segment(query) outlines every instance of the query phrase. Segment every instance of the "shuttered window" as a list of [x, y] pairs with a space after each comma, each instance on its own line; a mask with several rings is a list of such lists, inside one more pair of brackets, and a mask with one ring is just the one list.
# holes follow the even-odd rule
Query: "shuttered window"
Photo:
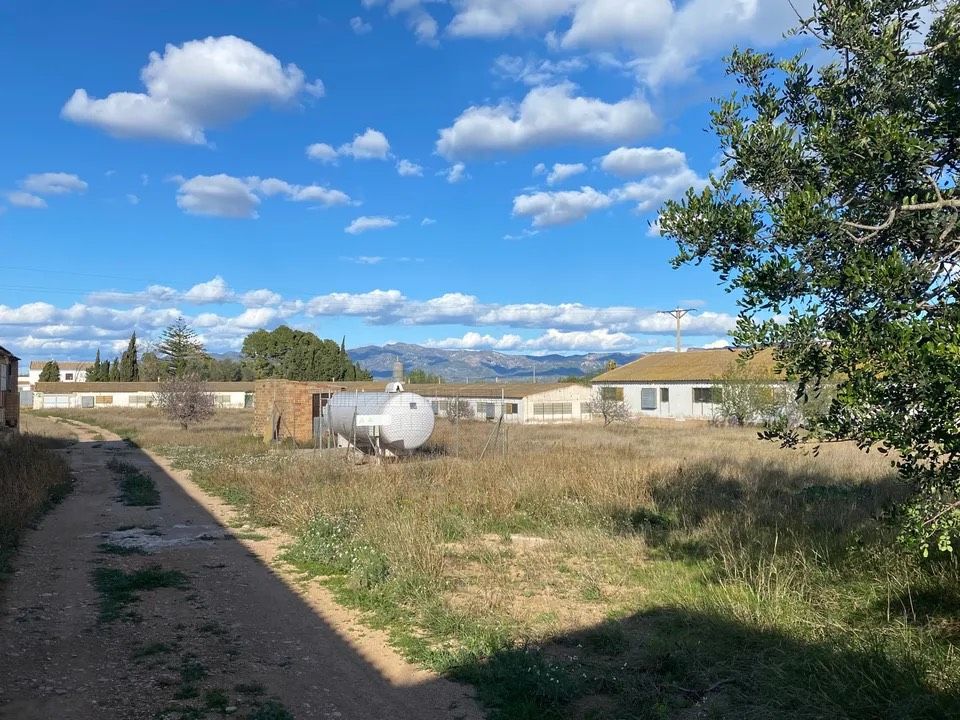
[[601, 396], [603, 400], [612, 401], [624, 401], [624, 390], [620, 387], [601, 387]]
[[641, 388], [641, 400], [640, 404], [641, 410], [657, 410], [657, 388]]

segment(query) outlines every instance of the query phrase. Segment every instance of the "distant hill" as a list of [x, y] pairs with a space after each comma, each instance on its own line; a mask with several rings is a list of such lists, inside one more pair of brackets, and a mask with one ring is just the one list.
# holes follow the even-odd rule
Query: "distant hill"
[[349, 356], [378, 378], [390, 378], [394, 364], [399, 358], [407, 372], [419, 368], [453, 382], [505, 379], [517, 381], [534, 379], [553, 380], [564, 377], [588, 375], [601, 371], [610, 359], [621, 365], [637, 359], [641, 355], [620, 353], [594, 353], [574, 355], [519, 355], [481, 350], [444, 350], [403, 343], [380, 346], [364, 346], [348, 350]]

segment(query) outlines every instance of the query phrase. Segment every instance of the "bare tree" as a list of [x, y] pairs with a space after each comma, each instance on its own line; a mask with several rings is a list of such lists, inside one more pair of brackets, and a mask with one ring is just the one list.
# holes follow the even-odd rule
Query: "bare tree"
[[168, 418], [178, 423], [185, 430], [192, 424], [202, 423], [210, 419], [214, 413], [214, 398], [204, 382], [196, 374], [179, 377], [169, 377], [160, 381], [156, 399], [158, 406], [163, 409]]
[[614, 422], [627, 422], [631, 417], [629, 405], [622, 399], [622, 393], [612, 392], [618, 390], [614, 388], [606, 388], [598, 387], [594, 395], [588, 403], [589, 412], [594, 416], [602, 418], [605, 427]]
[[458, 398], [448, 401], [446, 412], [446, 416], [453, 425], [458, 421], [472, 419], [474, 416], [474, 412], [470, 404], [466, 399]]

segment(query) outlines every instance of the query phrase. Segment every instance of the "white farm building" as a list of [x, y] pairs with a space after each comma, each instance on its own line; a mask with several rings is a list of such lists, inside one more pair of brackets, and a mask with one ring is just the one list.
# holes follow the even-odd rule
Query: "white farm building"
[[[61, 382], [78, 383], [84, 383], [86, 380], [87, 368], [93, 364], [89, 362], [63, 361], [58, 361]], [[42, 372], [48, 361], [31, 361], [29, 365], [29, 383], [31, 387], [38, 383]]]
[[[577, 423], [591, 419], [589, 404], [593, 391], [588, 386], [572, 383], [477, 383], [469, 384], [441, 383], [437, 384], [403, 384], [406, 390], [417, 394], [429, 401], [436, 417], [445, 417], [459, 404], [462, 418], [481, 420], [498, 420], [502, 412], [504, 422], [520, 424], [543, 423]], [[384, 382], [344, 382], [338, 384], [347, 391], [383, 391]]]
[[[710, 350], [691, 350], [683, 353], [669, 352], [654, 353], [600, 375], [593, 380], [593, 386], [607, 399], [625, 402], [633, 416], [681, 419], [712, 419], [718, 407], [721, 380], [724, 374], [732, 370], [740, 358], [741, 350], [725, 348]], [[766, 350], [755, 354], [747, 363], [751, 371], [770, 376], [772, 382], [777, 382], [772, 351]]]
[[[44, 382], [34, 384], [33, 409], [92, 409], [106, 407], [120, 407], [143, 408], [155, 406], [158, 384], [154, 382], [98, 382], [86, 383], [68, 382], [50, 383]], [[213, 395], [216, 407], [227, 409], [240, 409], [253, 407], [254, 382], [210, 382], [205, 385]]]

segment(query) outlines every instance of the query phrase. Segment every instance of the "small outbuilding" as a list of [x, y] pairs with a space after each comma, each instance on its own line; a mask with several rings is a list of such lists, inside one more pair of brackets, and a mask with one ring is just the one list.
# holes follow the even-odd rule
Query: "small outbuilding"
[[[681, 419], [695, 418], [712, 419], [718, 409], [724, 376], [736, 367], [744, 351], [732, 348], [654, 353], [600, 375], [593, 380], [593, 386], [606, 399], [625, 402], [630, 413], [635, 416]], [[772, 350], [762, 350], [747, 361], [747, 365], [758, 377], [769, 376], [771, 383], [780, 383]]]
[[18, 431], [20, 422], [20, 411], [18, 381], [19, 369], [19, 358], [4, 348], [0, 346], [0, 431], [11, 430]]

